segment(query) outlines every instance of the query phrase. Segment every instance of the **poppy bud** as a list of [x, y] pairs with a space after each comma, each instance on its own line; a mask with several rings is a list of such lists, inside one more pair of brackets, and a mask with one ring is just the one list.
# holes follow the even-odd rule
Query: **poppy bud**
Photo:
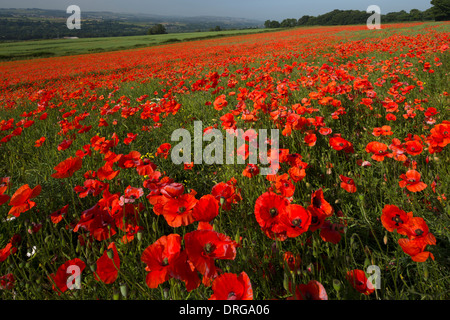
[[290, 290], [290, 283], [288, 275], [285, 273], [284, 274], [283, 286], [284, 288], [288, 293]]
[[120, 287], [120, 291], [123, 297], [126, 298], [128, 293], [128, 289], [126, 285], [127, 284], [122, 284]]
[[137, 236], [138, 241], [141, 241], [142, 240], [143, 232], [142, 231], [138, 231], [136, 236]]
[[424, 279], [427, 280], [429, 275], [428, 270], [426, 266], [424, 266]]
[[114, 255], [114, 253], [112, 249], [108, 249], [107, 252], [107, 256], [111, 259], [113, 259]]
[[335, 279], [333, 279], [333, 287], [336, 291], [340, 292], [339, 291], [341, 287], [341, 282], [339, 280]]
[[120, 296], [120, 291], [116, 288], [114, 288], [113, 291], [113, 300], [119, 300]]
[[91, 263], [90, 268], [92, 272], [96, 272], [97, 266], [96, 264], [92, 264]]

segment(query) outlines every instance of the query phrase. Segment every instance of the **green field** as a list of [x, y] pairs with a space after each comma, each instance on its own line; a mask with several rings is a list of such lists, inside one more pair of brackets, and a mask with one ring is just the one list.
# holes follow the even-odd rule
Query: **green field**
[[139, 48], [183, 41], [187, 41], [237, 35], [257, 33], [273, 31], [273, 29], [247, 29], [245, 30], [237, 30], [206, 32], [176, 33], [157, 35], [130, 36], [122, 37], [89, 38], [71, 39], [33, 40], [28, 41], [0, 43], [0, 61], [8, 61], [35, 58], [44, 57], [52, 57], [94, 53]]

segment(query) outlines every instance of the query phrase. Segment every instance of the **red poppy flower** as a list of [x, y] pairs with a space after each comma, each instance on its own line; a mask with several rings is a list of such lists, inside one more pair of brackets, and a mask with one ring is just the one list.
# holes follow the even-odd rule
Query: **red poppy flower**
[[0, 277], [0, 290], [10, 290], [14, 288], [15, 279], [13, 274], [11, 273], [9, 273], [5, 275]]
[[4, 248], [0, 249], [0, 263], [4, 261], [12, 254], [16, 253], [17, 251], [17, 249], [16, 244], [21, 241], [21, 240], [20, 236], [16, 235], [17, 236], [13, 236]]
[[211, 195], [205, 195], [199, 199], [195, 206], [193, 210], [193, 217], [195, 221], [204, 222], [209, 222], [213, 220], [219, 213], [219, 204], [215, 197]]
[[280, 216], [279, 221], [279, 225], [280, 226], [276, 227], [285, 232], [287, 237], [294, 238], [299, 236], [308, 230], [311, 222], [311, 214], [305, 209], [301, 205], [295, 204], [290, 204], [287, 208], [286, 213]]
[[329, 221], [324, 221], [320, 228], [320, 236], [323, 241], [328, 242], [335, 244], [339, 243], [341, 239], [343, 233], [344, 235], [345, 226], [341, 224], [336, 223], [332, 223]]
[[127, 138], [125, 138], [123, 142], [124, 142], [124, 144], [128, 145], [136, 139], [137, 135], [138, 134], [128, 133], [127, 134]]
[[[94, 276], [97, 281], [101, 281], [106, 284], [109, 284], [115, 282], [118, 276], [118, 272], [120, 269], [120, 259], [115, 243], [111, 242], [101, 257], [97, 260], [96, 265], [96, 270]], [[112, 253], [112, 258], [109, 257]]]
[[253, 300], [253, 292], [250, 280], [248, 276], [244, 271], [238, 276], [232, 273], [225, 273], [217, 277], [212, 284], [213, 293], [209, 299], [210, 300]]
[[160, 193], [168, 198], [174, 198], [178, 197], [182, 195], [184, 191], [184, 187], [182, 184], [173, 182], [171, 183], [167, 183], [160, 187], [159, 191]]
[[167, 159], [168, 155], [171, 148], [171, 144], [169, 143], [162, 143], [158, 148], [155, 154], [157, 156], [164, 157], [162, 158]]
[[398, 234], [406, 235], [406, 231], [404, 228], [405, 225], [408, 224], [409, 220], [412, 219], [412, 212], [407, 213], [394, 205], [386, 205], [382, 210], [381, 221], [384, 227], [390, 232], [397, 230]]
[[425, 189], [427, 186], [426, 184], [420, 181], [421, 176], [420, 173], [415, 170], [409, 170], [405, 173], [407, 174], [402, 174], [400, 177], [399, 186], [402, 188], [406, 187], [409, 191], [414, 192], [419, 192]]
[[111, 216], [106, 208], [101, 208], [98, 202], [95, 206], [89, 209], [82, 212], [80, 219], [73, 229], [74, 232], [78, 232], [80, 228], [81, 229], [86, 229], [94, 239], [100, 241], [108, 239], [117, 233], [115, 227], [115, 222], [113, 217]]
[[330, 137], [329, 143], [332, 148], [337, 151], [341, 151], [342, 150], [347, 153], [352, 153], [354, 152], [353, 145], [348, 141], [343, 138], [339, 135], [335, 134], [331, 139]]
[[353, 193], [357, 191], [357, 187], [356, 187], [353, 179], [342, 175], [339, 176], [339, 177], [341, 181], [341, 185], [340, 183], [341, 188], [345, 190], [350, 193]]
[[0, 179], [0, 205], [1, 205], [5, 203], [10, 199], [10, 196], [3, 193], [6, 192], [10, 185], [10, 177], [4, 177]]
[[228, 113], [219, 118], [222, 122], [222, 126], [224, 130], [231, 129], [236, 129], [236, 122], [232, 113]]
[[90, 195], [94, 196], [94, 197], [98, 195], [103, 191], [107, 189], [109, 185], [100, 181], [93, 179], [88, 179], [84, 181], [83, 186], [76, 186], [74, 187], [74, 191], [78, 193], [80, 198], [84, 198]]
[[306, 169], [307, 165], [306, 163], [302, 163], [304, 164], [299, 166], [289, 168], [288, 172], [289, 176], [294, 182], [298, 182], [303, 180], [306, 176]]
[[190, 260], [198, 271], [208, 279], [214, 279], [217, 275], [217, 269], [215, 265], [215, 260], [218, 259], [235, 260], [237, 243], [225, 235], [214, 231], [206, 230], [196, 230], [189, 233], [186, 233], [184, 237], [185, 243], [185, 248], [187, 252], [188, 259]]
[[129, 154], [121, 156], [118, 162], [118, 166], [125, 169], [128, 168], [135, 168], [141, 165], [142, 165], [142, 160], [140, 159], [141, 155], [139, 152], [135, 151], [131, 151]]
[[399, 139], [395, 138], [393, 140], [392, 138], [392, 143], [389, 147], [393, 152], [393, 156], [394, 160], [403, 162], [407, 160], [407, 158], [405, 154], [406, 152], [405, 148], [404, 150], [405, 145], [401, 143], [401, 142]]
[[366, 152], [371, 153], [372, 153], [372, 159], [378, 161], [383, 161], [385, 157], [393, 158], [393, 154], [387, 151], [388, 147], [386, 144], [379, 142], [374, 141], [369, 143], [366, 147]]
[[289, 179], [289, 175], [286, 173], [276, 177], [275, 184], [275, 188], [278, 193], [287, 198], [288, 198], [292, 197], [295, 191], [295, 187], [291, 180]]
[[98, 127], [102, 127], [105, 126], [103, 127], [109, 126], [109, 125], [105, 119], [101, 118], [100, 118], [99, 122]]
[[228, 102], [226, 100], [226, 96], [222, 94], [223, 95], [218, 96], [215, 100], [213, 104], [215, 109], [220, 111], [221, 110], [228, 105]]
[[142, 164], [138, 164], [136, 167], [136, 169], [137, 173], [141, 176], [149, 176], [154, 173], [157, 167], [156, 164], [155, 164], [148, 159], [147, 158], [143, 158], [145, 159], [142, 159]]
[[328, 296], [326, 291], [322, 284], [316, 280], [312, 280], [305, 284], [300, 284], [296, 286], [294, 296], [287, 298], [287, 300], [328, 300]]
[[184, 170], [192, 170], [194, 166], [194, 162], [189, 162], [191, 163], [184, 163], [184, 167], [183, 165]]
[[161, 237], [154, 243], [145, 249], [140, 260], [146, 264], [145, 270], [149, 272], [146, 277], [146, 282], [149, 288], [156, 288], [161, 284], [168, 280], [169, 280], [173, 263], [180, 254], [181, 248], [181, 236], [177, 234], [169, 234], [171, 235]]
[[328, 135], [332, 133], [332, 129], [330, 128], [323, 127], [319, 129], [319, 133], [322, 135]]
[[311, 147], [315, 145], [317, 141], [317, 136], [313, 133], [309, 133], [304, 137], [304, 141], [307, 145]]
[[71, 157], [59, 163], [56, 167], [53, 168], [58, 172], [52, 174], [51, 176], [54, 178], [59, 178], [57, 179], [71, 177], [72, 175], [82, 167], [82, 159], [78, 157]]
[[193, 215], [194, 211], [193, 210], [198, 200], [194, 196], [190, 194], [184, 194], [176, 198], [173, 198], [168, 201], [164, 205], [162, 209], [162, 214], [169, 225], [175, 228], [182, 226], [186, 226], [194, 222], [195, 220]]
[[302, 262], [300, 255], [294, 255], [292, 252], [288, 251], [286, 252], [285, 252], [283, 256], [283, 260], [285, 261], [288, 266], [288, 267], [292, 272], [296, 273], [300, 270], [301, 260]]
[[[186, 287], [187, 293], [199, 287], [201, 281], [199, 277], [198, 273], [193, 264], [188, 258], [186, 250], [182, 250], [180, 254], [175, 258], [171, 264], [171, 271], [170, 275], [174, 278], [179, 280], [184, 281]], [[199, 225], [202, 223], [200, 221]]]
[[346, 275], [346, 278], [352, 286], [354, 288], [359, 292], [365, 295], [369, 295], [373, 293], [375, 289], [373, 285], [368, 279], [364, 271], [359, 269], [355, 269], [355, 270], [348, 271]]
[[278, 195], [272, 192], [266, 192], [259, 197], [256, 201], [254, 210], [256, 219], [261, 228], [271, 230], [274, 226], [278, 225], [280, 217], [285, 214], [288, 208], [289, 203], [285, 197]]
[[430, 256], [434, 261], [434, 256], [431, 252], [425, 251], [426, 245], [428, 245], [419, 239], [414, 239], [402, 238], [398, 240], [398, 243], [404, 252], [410, 256], [413, 261], [418, 262], [425, 262]]
[[422, 145], [419, 141], [415, 140], [410, 140], [412, 141], [407, 141], [405, 144], [405, 149], [407, 153], [413, 156], [415, 156], [421, 154], [423, 150], [423, 146]]
[[62, 208], [56, 211], [51, 214], [50, 215], [51, 220], [54, 224], [58, 224], [64, 217], [67, 214], [69, 205], [67, 204]]
[[312, 193], [311, 198], [311, 205], [320, 210], [328, 217], [332, 215], [334, 211], [332, 207], [325, 199], [323, 193], [323, 191], [320, 187], [320, 189]]
[[14, 215], [15, 217], [19, 217], [21, 213], [25, 212], [33, 208], [36, 204], [32, 199], [39, 195], [41, 191], [41, 186], [39, 185], [31, 189], [27, 183], [18, 189], [11, 198], [9, 204], [10, 206], [14, 206], [10, 210], [8, 214], [10, 215]]
[[223, 210], [227, 211], [231, 210], [231, 205], [241, 200], [241, 196], [235, 186], [234, 178], [227, 182], [220, 182], [212, 187], [211, 193], [219, 202]]
[[110, 162], [106, 162], [102, 167], [97, 170], [97, 175], [99, 179], [99, 180], [103, 181], [104, 180], [111, 180], [115, 178], [120, 172], [120, 170], [114, 171], [112, 167], [114, 163]]
[[57, 146], [58, 151], [62, 151], [68, 149], [71, 145], [73, 142], [73, 140], [67, 139], [69, 140], [65, 140], [58, 145], [58, 148]]
[[427, 245], [435, 245], [436, 241], [435, 237], [429, 232], [428, 226], [423, 218], [419, 217], [411, 217], [403, 227], [404, 230], [409, 239], [413, 240], [417, 240], [417, 242], [421, 242]]
[[310, 213], [311, 217], [311, 221], [309, 229], [312, 233], [313, 232], [320, 228], [323, 224], [328, 216], [322, 210], [317, 208], [312, 205], [307, 206], [307, 211]]
[[38, 139], [35, 143], [35, 147], [41, 147], [45, 141], [47, 139], [44, 137], [42, 137]]
[[72, 283], [68, 283], [69, 277], [75, 275], [77, 269], [70, 270], [68, 271], [69, 267], [78, 267], [81, 274], [84, 270], [86, 265], [81, 259], [76, 258], [66, 262], [58, 268], [56, 274], [50, 274], [49, 278], [52, 282], [52, 287], [54, 291], [58, 292], [58, 294], [66, 292], [69, 288], [68, 289], [68, 285], [74, 285], [76, 280], [74, 276]]
[[121, 206], [122, 206], [127, 203], [133, 203], [142, 196], [144, 195], [144, 192], [142, 188], [137, 188], [130, 186], [128, 186], [125, 190], [124, 195], [120, 197], [119, 204]]
[[248, 164], [246, 168], [244, 170], [242, 174], [242, 175], [246, 177], [251, 178], [259, 174], [260, 171], [258, 166], [254, 164]]

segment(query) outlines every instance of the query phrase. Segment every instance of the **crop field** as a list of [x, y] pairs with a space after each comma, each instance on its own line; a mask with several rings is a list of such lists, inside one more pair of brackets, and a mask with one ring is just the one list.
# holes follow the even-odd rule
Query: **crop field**
[[[62, 42], [54, 57], [0, 62], [0, 292], [3, 300], [445, 300], [450, 299], [450, 173], [449, 22], [384, 24], [381, 30], [370, 30], [365, 26], [311, 27], [180, 42], [135, 49], [114, 39], [93, 45], [88, 42]], [[124, 51], [89, 53], [90, 48], [118, 49], [124, 45]], [[7, 48], [0, 44], [0, 55]]]
[[0, 61], [6, 61], [64, 56], [85, 54], [103, 52], [107, 52], [146, 47], [178, 42], [231, 36], [236, 35], [268, 32], [270, 29], [250, 29], [246, 30], [231, 30], [204, 32], [198, 32], [176, 33], [153, 35], [95, 38], [62, 39], [41, 40], [6, 42], [0, 43]]

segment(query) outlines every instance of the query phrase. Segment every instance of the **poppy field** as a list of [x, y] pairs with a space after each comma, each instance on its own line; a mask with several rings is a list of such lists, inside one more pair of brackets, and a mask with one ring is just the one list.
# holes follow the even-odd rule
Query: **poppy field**
[[[450, 207], [448, 202], [450, 177], [449, 23], [384, 24], [381, 30], [368, 30], [366, 26], [313, 27], [185, 42], [121, 51], [6, 62], [0, 62], [0, 289], [3, 300], [347, 300], [438, 300], [450, 298]], [[278, 158], [273, 174], [261, 175], [262, 163], [249, 163], [253, 151], [250, 139], [232, 155], [247, 161], [221, 164], [194, 161], [194, 150], [179, 150], [192, 161], [176, 165], [171, 158], [178, 141], [172, 140], [172, 132], [181, 128], [194, 134], [194, 123], [202, 122], [202, 136], [214, 129], [235, 135], [239, 128], [254, 137], [263, 129], [276, 129], [279, 133], [278, 149], [270, 138], [266, 139], [268, 160]], [[200, 141], [205, 152], [212, 141]]]

